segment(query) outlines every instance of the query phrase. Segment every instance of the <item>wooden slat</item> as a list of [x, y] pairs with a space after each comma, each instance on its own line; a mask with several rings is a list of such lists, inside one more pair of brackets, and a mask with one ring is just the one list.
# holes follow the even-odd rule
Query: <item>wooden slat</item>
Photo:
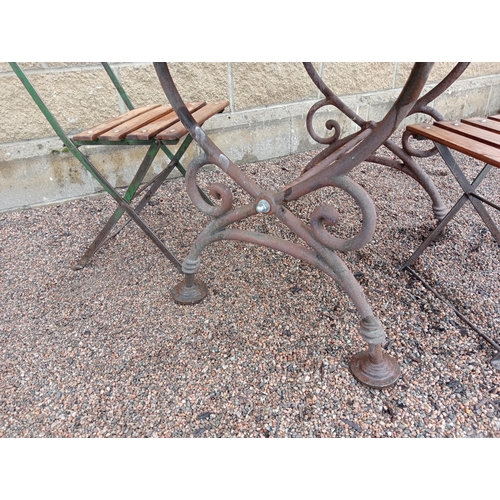
[[[165, 129], [172, 126], [179, 121], [179, 119], [174, 111], [166, 116], [158, 119], [146, 125], [135, 130], [127, 135], [127, 139], [142, 140], [149, 140]], [[186, 103], [187, 109], [192, 113], [197, 110], [206, 105], [206, 102]]]
[[500, 121], [500, 114], [498, 115], [489, 116], [489, 118], [496, 121]]
[[495, 132], [489, 131], [466, 123], [454, 121], [439, 121], [434, 124], [439, 127], [444, 128], [453, 132], [470, 138], [482, 143], [491, 145], [495, 147], [500, 147], [500, 134]]
[[422, 136], [479, 160], [500, 168], [500, 149], [477, 141], [464, 136], [449, 131], [441, 127], [429, 124], [416, 124], [406, 127], [411, 133]]
[[483, 117], [474, 117], [472, 118], [462, 119], [461, 121], [468, 124], [488, 130], [495, 131], [500, 133], [500, 121], [491, 120], [491, 119]]
[[[204, 107], [193, 113], [193, 117], [200, 126], [209, 118], [222, 111], [229, 105], [229, 101], [208, 102]], [[178, 123], [157, 135], [156, 138], [162, 140], [177, 140], [185, 135], [188, 132], [182, 123], [178, 121]]]
[[109, 141], [119, 141], [126, 137], [131, 132], [139, 128], [144, 126], [153, 121], [174, 111], [170, 105], [163, 105], [120, 124], [116, 127], [101, 135], [99, 139]]
[[131, 110], [117, 117], [112, 118], [107, 121], [80, 133], [74, 136], [72, 140], [83, 141], [92, 141], [97, 139], [102, 134], [114, 128], [128, 120], [134, 118], [151, 110], [160, 107], [160, 104], [152, 104]]

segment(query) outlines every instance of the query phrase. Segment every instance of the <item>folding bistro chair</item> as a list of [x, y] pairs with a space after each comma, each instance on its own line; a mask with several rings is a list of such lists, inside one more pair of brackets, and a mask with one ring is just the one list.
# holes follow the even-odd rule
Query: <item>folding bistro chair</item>
[[[186, 175], [181, 160], [193, 139], [181, 122], [169, 104], [156, 104], [135, 108], [108, 63], [101, 63], [129, 111], [121, 115], [86, 130], [70, 138], [66, 134], [17, 63], [9, 63], [14, 72], [20, 79], [35, 102], [66, 147], [113, 198], [118, 205], [115, 211], [93, 242], [72, 269], [78, 270], [84, 268], [98, 249], [107, 241], [107, 237], [123, 214], [127, 213], [173, 264], [179, 271], [182, 265], [145, 222], [138, 215], [154, 194], [175, 168], [183, 175]], [[79, 148], [86, 145], [127, 146], [143, 145], [148, 147], [145, 156], [124, 195], [120, 194], [98, 170], [88, 157]], [[195, 102], [189, 104], [190, 110], [200, 126], [208, 119], [226, 108], [229, 102], [225, 100], [214, 102]], [[141, 185], [155, 158], [161, 149], [170, 161], [164, 169], [146, 185]], [[146, 192], [133, 209], [131, 202], [142, 192]], [[177, 144], [183, 139], [174, 154], [168, 147]], [[208, 198], [200, 191], [208, 203]]]
[[[476, 190], [493, 167], [500, 168], [500, 114], [495, 116], [470, 118], [457, 121], [437, 121], [432, 124], [425, 123], [412, 125], [407, 127], [407, 133], [418, 139], [427, 139], [432, 140], [444, 161], [457, 180], [464, 193], [453, 207], [415, 252], [400, 268], [408, 270], [421, 281], [442, 300], [446, 302], [469, 326], [486, 339], [499, 353], [493, 358], [492, 363], [495, 368], [500, 369], [500, 345], [488, 336], [482, 332], [423, 280], [411, 267], [428, 246], [441, 234], [447, 224], [453, 219], [468, 199], [500, 247], [500, 231], [483, 204], [485, 204], [500, 212], [500, 206], [478, 194]], [[467, 179], [452, 153], [450, 149], [462, 153], [485, 163], [484, 167], [471, 184]]]

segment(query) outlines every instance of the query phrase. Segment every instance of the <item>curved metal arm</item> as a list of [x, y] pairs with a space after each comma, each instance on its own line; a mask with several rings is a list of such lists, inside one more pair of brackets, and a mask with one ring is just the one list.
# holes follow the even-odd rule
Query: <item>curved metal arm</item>
[[[411, 115], [420, 112], [428, 113], [427, 105], [433, 100], [442, 94], [446, 90], [460, 77], [470, 64], [470, 62], [461, 62], [456, 65], [445, 78], [438, 83], [433, 89], [419, 99], [408, 114]], [[438, 119], [445, 119], [437, 111], [430, 107], [430, 109], [442, 117]]]
[[262, 188], [249, 177], [242, 172], [208, 137], [194, 119], [191, 114], [187, 109], [174, 83], [167, 65], [165, 62], [155, 62], [153, 64], [162, 87], [170, 103], [176, 112], [179, 118], [188, 131], [205, 153], [210, 163], [216, 165], [229, 176], [251, 196], [256, 197], [262, 192]]
[[311, 62], [303, 62], [304, 67], [313, 82], [323, 94], [324, 94], [328, 101], [354, 122], [361, 127], [365, 126], [366, 122], [343, 102], [337, 96], [324, 82], [315, 69]]

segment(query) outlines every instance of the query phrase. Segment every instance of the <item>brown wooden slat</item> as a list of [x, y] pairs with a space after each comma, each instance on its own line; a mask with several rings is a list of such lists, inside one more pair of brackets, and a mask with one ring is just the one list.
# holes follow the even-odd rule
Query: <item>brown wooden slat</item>
[[[135, 130], [127, 135], [127, 139], [142, 140], [149, 140], [165, 129], [172, 126], [179, 121], [179, 119], [174, 111], [166, 116], [158, 119], [146, 125]], [[197, 102], [193, 103], [187, 103], [186, 106], [191, 113], [206, 105], [206, 102]]]
[[[209, 118], [222, 111], [229, 105], [229, 101], [208, 102], [204, 107], [193, 113], [193, 117], [200, 126]], [[157, 135], [156, 138], [162, 140], [177, 140], [185, 135], [188, 132], [182, 123], [178, 121], [178, 123]]]
[[92, 141], [97, 139], [102, 134], [114, 128], [128, 120], [138, 116], [161, 106], [160, 104], [152, 104], [131, 110], [117, 117], [112, 118], [107, 121], [80, 133], [74, 136], [72, 140], [83, 141]]
[[474, 118], [461, 119], [462, 122], [482, 128], [486, 130], [494, 131], [500, 133], [500, 121], [491, 120], [491, 119], [483, 117], [472, 117]]
[[120, 124], [116, 127], [101, 135], [99, 139], [101, 140], [114, 141], [119, 141], [126, 137], [131, 132], [161, 117], [173, 112], [171, 105], [163, 105]]
[[464, 136], [449, 131], [441, 127], [429, 124], [416, 124], [406, 127], [411, 133], [422, 136], [479, 160], [500, 168], [500, 149], [477, 141]]
[[489, 118], [496, 121], [500, 121], [500, 114], [498, 115], [489, 116]]
[[461, 122], [455, 121], [441, 121], [434, 124], [439, 127], [444, 128], [458, 134], [465, 136], [483, 143], [491, 145], [495, 147], [500, 147], [500, 134], [495, 132], [485, 130], [481, 128]]

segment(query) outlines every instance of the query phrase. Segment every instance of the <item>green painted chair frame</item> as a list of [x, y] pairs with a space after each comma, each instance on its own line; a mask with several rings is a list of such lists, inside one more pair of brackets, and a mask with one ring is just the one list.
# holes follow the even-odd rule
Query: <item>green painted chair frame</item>
[[[121, 217], [125, 213], [141, 228], [177, 270], [181, 271], [181, 263], [139, 215], [148, 202], [175, 168], [184, 176], [186, 172], [181, 163], [182, 158], [193, 140], [169, 105], [157, 105], [135, 108], [113, 70], [108, 63], [101, 63], [129, 111], [128, 112], [70, 138], [63, 129], [46, 105], [18, 63], [9, 63], [12, 69], [21, 81], [36, 104], [65, 146], [113, 199], [118, 206], [103, 228], [72, 269], [77, 270], [83, 269], [93, 256], [116, 232], [111, 236], [107, 237]], [[87, 145], [126, 146], [144, 145], [148, 147], [144, 158], [123, 196], [109, 182], [80, 148]], [[206, 120], [217, 113], [222, 112], [229, 102], [219, 101], [214, 103], [199, 102], [193, 104], [192, 110], [198, 115], [198, 122], [201, 126]], [[160, 149], [166, 155], [169, 161], [165, 168], [148, 183], [142, 184]], [[133, 208], [131, 202], [143, 193], [142, 197]], [[211, 203], [208, 197], [200, 190], [201, 194], [206, 201]], [[126, 136], [119, 132], [118, 124], [122, 131], [128, 129]], [[179, 145], [174, 153], [169, 147]]]

